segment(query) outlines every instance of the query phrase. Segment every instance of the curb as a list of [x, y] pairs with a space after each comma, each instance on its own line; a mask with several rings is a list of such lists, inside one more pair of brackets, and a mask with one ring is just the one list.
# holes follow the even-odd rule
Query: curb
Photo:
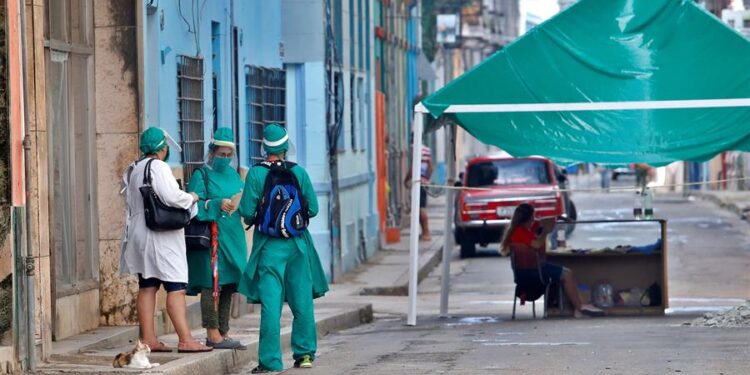
[[[257, 361], [258, 340], [246, 344], [248, 349], [243, 351], [232, 350], [216, 351], [200, 355], [189, 356], [168, 363], [153, 370], [143, 372], [149, 374], [156, 374], [175, 375], [212, 373], [217, 374], [229, 372], [252, 361]], [[342, 313], [325, 318], [316, 321], [316, 328], [321, 337], [329, 332], [351, 328], [369, 322], [373, 320], [372, 304], [361, 304], [353, 307]], [[291, 343], [291, 326], [281, 330], [282, 351], [290, 351]]]
[[[408, 296], [409, 273], [408, 264], [406, 264], [406, 268], [403, 274], [396, 279], [393, 285], [383, 286], [365, 287], [360, 290], [359, 295], [392, 296]], [[429, 274], [442, 260], [443, 241], [437, 240], [429, 244], [429, 248], [419, 256], [418, 283], [425, 279]]]
[[743, 220], [746, 220], [748, 217], [748, 212], [750, 212], [750, 209], [744, 209], [739, 206], [735, 203], [727, 203], [723, 201], [718, 197], [712, 194], [698, 193], [692, 193], [691, 195], [699, 198], [703, 200], [711, 202], [715, 204], [720, 208], [727, 210], [736, 214]]
[[[68, 360], [68, 364], [59, 364], [53, 367], [37, 369], [36, 373], [41, 374], [89, 373], [121, 375], [125, 373], [138, 374], [159, 374], [172, 375], [195, 374], [217, 374], [228, 373], [253, 361], [257, 361], [258, 340], [256, 339], [250, 342], [246, 342], [247, 350], [242, 351], [234, 350], [216, 350], [208, 353], [194, 354], [172, 360], [150, 370], [142, 371], [122, 369], [114, 369], [102, 371], [101, 367], [93, 368], [87, 368], [87, 364], [100, 364], [101, 358], [91, 357], [91, 363], [80, 363], [81, 353], [56, 355], [59, 360]], [[316, 328], [320, 338], [332, 332], [355, 327], [373, 321], [373, 306], [369, 304], [349, 304], [343, 305], [335, 304], [343, 311], [320, 319], [316, 319]], [[281, 332], [282, 351], [287, 353], [291, 348], [291, 327], [284, 327]], [[129, 336], [130, 330], [126, 330], [121, 333], [115, 334], [101, 342], [118, 343], [121, 338]], [[155, 362], [159, 362], [158, 357], [151, 360]], [[169, 352], [163, 355], [170, 356]], [[74, 364], [77, 360], [79, 364]]]

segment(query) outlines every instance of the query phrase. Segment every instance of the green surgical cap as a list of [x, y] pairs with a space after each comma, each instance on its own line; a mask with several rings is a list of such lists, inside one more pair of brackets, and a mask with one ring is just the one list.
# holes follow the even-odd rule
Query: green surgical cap
[[213, 145], [218, 146], [230, 147], [234, 150], [236, 146], [234, 142], [234, 134], [231, 128], [226, 127], [222, 127], [217, 129], [214, 135], [212, 143]]
[[142, 153], [146, 155], [155, 153], [161, 150], [167, 146], [167, 141], [165, 136], [165, 132], [161, 129], [156, 127], [150, 127], [143, 132], [140, 139], [140, 149]]
[[263, 137], [263, 147], [267, 154], [278, 155], [288, 151], [289, 147], [288, 135], [285, 129], [281, 125], [275, 124], [269, 124], [264, 128]]

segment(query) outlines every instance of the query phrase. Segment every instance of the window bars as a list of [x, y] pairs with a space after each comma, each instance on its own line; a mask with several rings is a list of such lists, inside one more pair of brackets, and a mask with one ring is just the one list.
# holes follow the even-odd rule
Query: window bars
[[246, 66], [246, 78], [247, 124], [249, 144], [249, 161], [252, 166], [264, 160], [261, 153], [263, 128], [266, 124], [275, 123], [286, 126], [286, 71], [282, 69], [267, 68], [255, 66]]
[[204, 162], [204, 120], [203, 77], [203, 59], [179, 55], [177, 63], [177, 105], [183, 152], [182, 157], [184, 168], [184, 181], [188, 182], [194, 170], [202, 166]]

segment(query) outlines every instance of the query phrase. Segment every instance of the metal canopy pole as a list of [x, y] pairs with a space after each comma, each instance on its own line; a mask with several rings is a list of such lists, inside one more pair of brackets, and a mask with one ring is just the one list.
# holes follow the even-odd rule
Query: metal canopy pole
[[[452, 221], [454, 214], [454, 191], [451, 189], [446, 189], [446, 205], [444, 221], [444, 240], [442, 258], [441, 298], [440, 303], [440, 317], [448, 317], [448, 309], [450, 286], [450, 264], [452, 256], [452, 251], [454, 247], [452, 231]], [[446, 141], [445, 144], [446, 184], [451, 187], [455, 180], [455, 142], [455, 128], [452, 124], [444, 127]]]
[[411, 176], [412, 180], [411, 191], [411, 216], [410, 239], [409, 287], [408, 290], [409, 300], [407, 321], [407, 325], [416, 326], [417, 307], [418, 267], [419, 254], [418, 250], [419, 240], [419, 213], [421, 178], [420, 163], [421, 165], [421, 152], [423, 128], [423, 117], [427, 114], [419, 113], [415, 107], [413, 127], [412, 148], [412, 167]]

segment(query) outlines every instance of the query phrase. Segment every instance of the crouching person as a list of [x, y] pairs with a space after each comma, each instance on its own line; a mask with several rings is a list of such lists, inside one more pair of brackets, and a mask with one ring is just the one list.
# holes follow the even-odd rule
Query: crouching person
[[280, 321], [283, 303], [287, 301], [294, 316], [291, 341], [295, 367], [311, 368], [317, 348], [317, 340], [313, 306], [313, 299], [323, 296], [329, 288], [316, 250], [307, 228], [310, 219], [318, 213], [318, 203], [308, 173], [301, 167], [285, 160], [290, 144], [285, 130], [281, 125], [270, 124], [265, 127], [263, 135], [263, 149], [268, 156], [264, 162], [251, 168], [247, 175], [240, 205], [240, 213], [247, 223], [255, 226], [251, 256], [239, 284], [239, 292], [247, 296], [249, 303], [261, 303], [261, 316], [258, 354], [259, 364], [251, 373], [262, 373], [283, 370], [280, 340]]

